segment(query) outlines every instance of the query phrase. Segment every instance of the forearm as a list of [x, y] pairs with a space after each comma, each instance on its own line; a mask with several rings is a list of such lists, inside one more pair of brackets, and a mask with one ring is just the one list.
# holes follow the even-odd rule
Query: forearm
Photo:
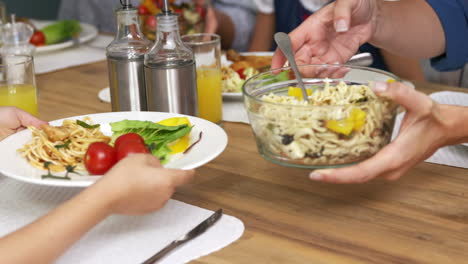
[[94, 226], [108, 216], [110, 212], [110, 205], [102, 196], [98, 196], [97, 188], [103, 188], [99, 186], [94, 186], [85, 190], [77, 196], [63, 204], [51, 212], [23, 228], [0, 239], [0, 255], [2, 260], [6, 263], [50, 263], [62, 254], [69, 247]]
[[218, 22], [218, 26], [216, 32], [221, 38], [221, 44], [223, 49], [227, 49], [231, 48], [233, 42], [235, 37], [235, 28], [234, 24], [229, 16], [223, 12], [214, 8], [213, 8], [216, 18]]
[[430, 5], [424, 0], [408, 0], [393, 2], [386, 1], [381, 4], [380, 13], [377, 17], [376, 26], [376, 31], [373, 35], [370, 41], [372, 44], [395, 53], [405, 56], [420, 58], [428, 58], [440, 55], [445, 52], [445, 37], [443, 28], [437, 15]]
[[388, 67], [389, 71], [401, 78], [414, 81], [425, 81], [425, 77], [422, 68], [421, 64], [418, 59], [414, 59], [393, 54], [383, 49], [379, 49], [384, 59], [385, 63]]
[[249, 51], [268, 51], [271, 49], [273, 41], [273, 36], [275, 29], [275, 18], [273, 14], [263, 14], [261, 13], [257, 15], [255, 27], [252, 36], [251, 45], [250, 43]]
[[445, 125], [446, 139], [443, 145], [454, 145], [464, 143], [468, 143], [468, 107], [449, 105], [440, 105], [440, 111], [441, 115], [440, 119], [444, 120]]

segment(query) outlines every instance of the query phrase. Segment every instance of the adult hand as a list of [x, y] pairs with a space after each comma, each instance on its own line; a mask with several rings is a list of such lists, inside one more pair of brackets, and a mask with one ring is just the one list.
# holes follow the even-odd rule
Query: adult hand
[[95, 184], [98, 191], [102, 192], [100, 196], [104, 199], [108, 199], [110, 212], [112, 214], [117, 214], [138, 215], [148, 213], [160, 209], [170, 198], [177, 187], [190, 181], [194, 174], [194, 170], [184, 170], [163, 168], [157, 158], [149, 154], [136, 154], [127, 157], [119, 162], [100, 180]]
[[8, 106], [0, 107], [0, 140], [8, 136], [29, 126], [34, 126], [39, 128], [42, 125], [47, 124], [47, 122], [38, 119], [32, 115], [16, 107]]
[[453, 116], [461, 115], [459, 107], [455, 106], [441, 105], [433, 101], [426, 95], [400, 83], [392, 83], [376, 82], [373, 89], [377, 95], [388, 98], [398, 103], [407, 110], [401, 125], [400, 131], [396, 139], [372, 157], [356, 165], [342, 168], [313, 171], [310, 175], [311, 180], [338, 183], [358, 183], [367, 181], [379, 176], [391, 180], [397, 179], [407, 172], [413, 166], [429, 157], [441, 146], [458, 143], [456, 142], [462, 138], [454, 130], [455, 125], [453, 121]]
[[[380, 0], [337, 0], [312, 15], [290, 34], [293, 49], [295, 53], [296, 63], [301, 64], [344, 63], [355, 54], [359, 47], [370, 39], [376, 30], [377, 16], [379, 12]], [[285, 63], [286, 59], [282, 53], [277, 49], [272, 60], [272, 69], [280, 68]], [[322, 71], [326, 69], [317, 67], [317, 71]]]

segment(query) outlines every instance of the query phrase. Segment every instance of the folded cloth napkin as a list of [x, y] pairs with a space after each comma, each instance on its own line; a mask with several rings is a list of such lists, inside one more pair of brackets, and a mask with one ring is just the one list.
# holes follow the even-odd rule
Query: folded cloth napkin
[[[451, 166], [464, 168], [468, 168], [468, 143], [463, 145], [449, 146], [441, 148], [425, 161], [427, 162]], [[468, 93], [444, 91], [431, 94], [430, 97], [435, 101], [442, 104], [447, 104], [464, 106], [468, 106]], [[397, 136], [404, 114], [404, 113], [398, 115], [396, 120], [393, 135], [393, 139]]]
[[[118, 215], [109, 217], [95, 227], [58, 259], [56, 263], [141, 263], [168, 244], [186, 233], [212, 214], [212, 211], [171, 199], [165, 207], [154, 213], [143, 216], [124, 216]], [[0, 237], [17, 229], [31, 222], [77, 194], [82, 189], [76, 188], [66, 188], [42, 186], [23, 183], [0, 175]], [[244, 230], [244, 224], [238, 219], [228, 215], [223, 215], [216, 224], [198, 237], [176, 249], [166, 257], [158, 263], [185, 263], [218, 250], [237, 240], [242, 234]]]
[[79, 45], [59, 50], [36, 54], [34, 57], [35, 70], [36, 74], [40, 74], [54, 71], [70, 67], [106, 60], [106, 52], [105, 50], [108, 44], [113, 40], [113, 36], [99, 35], [97, 37], [90, 41]]

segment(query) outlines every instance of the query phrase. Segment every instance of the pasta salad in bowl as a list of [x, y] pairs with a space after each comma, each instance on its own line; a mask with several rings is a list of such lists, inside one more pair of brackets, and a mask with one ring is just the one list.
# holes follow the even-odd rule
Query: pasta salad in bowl
[[[243, 87], [244, 101], [260, 154], [268, 160], [282, 165], [305, 168], [323, 168], [344, 166], [365, 160], [373, 155], [390, 142], [398, 106], [391, 101], [375, 95], [370, 87], [372, 81], [400, 81], [398, 77], [390, 73], [370, 68], [344, 65], [303, 65], [299, 67], [307, 91], [308, 101], [303, 100], [302, 93], [290, 68], [285, 68], [269, 72], [262, 73], [247, 80]], [[320, 77], [308, 74], [315, 71], [319, 67], [327, 67], [333, 78], [325, 78], [322, 73]], [[289, 78], [284, 80], [285, 73]]]

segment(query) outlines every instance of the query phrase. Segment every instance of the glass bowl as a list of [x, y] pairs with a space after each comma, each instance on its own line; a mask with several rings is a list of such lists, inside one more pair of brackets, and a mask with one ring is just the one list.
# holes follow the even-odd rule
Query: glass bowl
[[308, 90], [310, 103], [304, 101], [293, 72], [289, 67], [262, 73], [252, 77], [245, 82], [242, 89], [245, 104], [251, 126], [261, 155], [268, 160], [281, 165], [311, 169], [337, 167], [349, 165], [369, 158], [390, 142], [398, 106], [393, 102], [375, 95], [369, 87], [370, 83], [376, 81], [401, 81], [398, 77], [390, 73], [372, 68], [343, 65], [303, 65], [298, 67], [301, 73], [303, 82]]

